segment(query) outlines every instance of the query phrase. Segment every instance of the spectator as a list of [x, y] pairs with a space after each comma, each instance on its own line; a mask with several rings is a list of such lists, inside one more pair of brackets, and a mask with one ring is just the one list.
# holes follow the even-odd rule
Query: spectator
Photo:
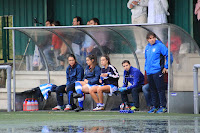
[[[123, 86], [118, 90], [121, 92], [122, 104], [127, 105], [129, 105], [126, 108], [129, 106], [130, 106], [130, 104], [128, 100], [127, 94], [131, 93], [132, 95], [133, 103], [133, 107], [132, 105], [131, 110], [138, 111], [139, 109], [139, 93], [141, 90], [142, 86], [144, 83], [144, 76], [139, 69], [132, 67], [129, 61], [128, 60], [124, 60], [122, 63], [122, 65], [124, 69], [124, 75]], [[128, 86], [128, 82], [132, 83], [130, 84], [132, 85]], [[121, 104], [120, 107], [123, 107]]]
[[[77, 58], [77, 60], [80, 64], [81, 47], [82, 43], [84, 40], [84, 34], [80, 32], [76, 32], [72, 33], [72, 40], [70, 37], [72, 49], [74, 53]], [[66, 44], [63, 44], [61, 48], [61, 52], [57, 59], [63, 61], [64, 61], [66, 53], [67, 53], [67, 48]], [[78, 16], [77, 16], [73, 18], [72, 26], [78, 26], [82, 24], [82, 19]]]
[[[49, 67], [49, 70], [54, 70], [55, 65], [53, 64], [55, 64], [53, 60], [54, 54], [54, 53], [51, 49], [52, 40], [52, 36], [51, 34], [47, 37], [46, 37], [44, 41], [39, 45], [38, 46], [45, 56]], [[45, 70], [45, 63], [43, 57], [42, 56], [39, 57], [42, 57], [41, 59], [42, 67], [40, 70], [43, 71], [41, 70]], [[48, 20], [47, 20], [45, 24], [47, 26], [51, 26], [52, 21]]]
[[[131, 15], [132, 24], [138, 24], [147, 23], [147, 12], [148, 0], [129, 0], [127, 4], [127, 6], [130, 10], [131, 8], [132, 17]], [[134, 34], [136, 41], [137, 46], [137, 50], [135, 52], [139, 54], [144, 52], [146, 41], [143, 37], [143, 34], [141, 30], [136, 30], [135, 28]]]
[[[167, 111], [166, 104], [165, 88], [164, 85], [163, 74], [169, 72], [167, 71], [168, 67], [168, 51], [167, 47], [161, 42], [162, 41], [156, 40], [156, 36], [154, 33], [150, 32], [149, 32], [146, 37], [147, 41], [149, 42], [146, 47], [145, 52], [145, 70], [147, 73], [148, 80], [151, 93], [153, 107], [152, 108], [148, 113], [164, 113]], [[160, 60], [160, 55], [164, 55], [162, 56], [166, 57], [166, 62], [163, 69], [161, 69]], [[156, 101], [156, 96], [158, 95], [159, 97], [159, 101]], [[156, 103], [160, 103], [160, 107], [157, 107]]]
[[[177, 35], [173, 30], [171, 33], [171, 39], [170, 40], [171, 42], [170, 53], [171, 51], [176, 62], [176, 66], [178, 70], [181, 68], [179, 60], [179, 53], [181, 45], [182, 44], [181, 37]], [[166, 45], [168, 48], [168, 41]]]
[[167, 23], [167, 15], [169, 15], [168, 8], [169, 6], [167, 0], [149, 0], [148, 5], [148, 22], [149, 24], [158, 23]]
[[[59, 37], [55, 34], [53, 34], [52, 37], [52, 46], [53, 48], [52, 49], [54, 50], [55, 60], [56, 58], [56, 63], [58, 67], [55, 68], [55, 70], [63, 70], [64, 68], [64, 61], [61, 61], [57, 60], [58, 55], [59, 57], [61, 47], [63, 43], [63, 41], [59, 38], [61, 37]], [[52, 26], [61, 26], [59, 21], [54, 21], [52, 24]], [[59, 35], [64, 36], [62, 34], [56, 31]]]
[[[110, 58], [108, 56], [104, 55], [105, 56], [101, 56], [101, 65], [103, 66], [101, 70], [101, 77], [100, 82], [102, 85], [92, 87], [89, 91], [90, 94], [94, 100], [97, 104], [97, 107], [93, 109], [93, 111], [104, 110], [103, 95], [103, 93], [109, 93], [109, 95], [112, 95], [113, 92], [117, 91], [118, 85], [119, 75], [117, 69], [113, 66], [112, 66], [110, 62]], [[99, 94], [98, 95], [98, 98], [97, 95], [95, 93]]]
[[[167, 0], [149, 0], [148, 5], [148, 24], [161, 23], [167, 23], [167, 15], [170, 15], [168, 11], [168, 7], [169, 7]], [[153, 28], [153, 32], [157, 34], [155, 35], [158, 35], [159, 39], [165, 44], [166, 44], [167, 37], [165, 37], [163, 31], [164, 33], [164, 27], [160, 26]]]
[[[75, 83], [76, 81], [80, 81], [82, 80], [84, 75], [84, 71], [81, 65], [77, 63], [75, 56], [73, 54], [69, 55], [68, 60], [69, 65], [66, 70], [66, 73], [67, 81], [66, 85], [62, 85], [57, 87], [56, 90], [57, 102], [57, 106], [51, 109], [54, 110], [62, 110], [60, 109], [65, 108], [64, 111], [65, 110], [72, 110], [74, 106], [73, 97], [73, 92], [75, 92]], [[64, 107], [63, 100], [63, 93], [66, 93], [68, 96], [68, 104]]]
[[97, 57], [94, 55], [88, 55], [86, 58], [86, 62], [88, 66], [86, 67], [85, 72], [84, 78], [83, 81], [80, 80], [75, 83], [75, 87], [77, 94], [73, 96], [75, 97], [73, 98], [78, 98], [79, 105], [80, 106], [76, 108], [75, 111], [79, 111], [84, 109], [83, 108], [84, 94], [83, 93], [87, 94], [89, 93], [89, 89], [93, 86], [97, 86], [95, 85], [99, 84], [99, 80], [101, 72], [100, 67], [98, 65], [97, 61]]
[[[98, 29], [95, 30], [88, 33], [91, 34], [96, 40], [99, 44], [102, 49], [103, 49], [105, 54], [109, 54], [111, 50], [115, 47], [111, 44], [113, 43], [109, 43], [108, 45], [107, 41], [108, 42], [109, 35], [105, 32], [102, 31]], [[86, 49], [87, 54], [101, 55], [101, 51], [100, 51], [99, 47], [94, 40], [91, 39], [90, 41], [86, 42], [87, 46]], [[92, 18], [90, 21], [90, 25], [100, 25], [100, 23], [98, 19], [96, 18]]]

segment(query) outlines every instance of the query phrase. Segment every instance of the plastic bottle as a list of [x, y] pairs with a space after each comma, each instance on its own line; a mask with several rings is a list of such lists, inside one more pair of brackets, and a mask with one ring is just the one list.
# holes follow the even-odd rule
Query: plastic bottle
[[27, 100], [25, 98], [25, 101], [23, 103], [23, 111], [27, 111]]
[[38, 108], [38, 102], [39, 101], [35, 100], [35, 109], [37, 112]]
[[25, 111], [31, 111], [31, 101], [29, 99], [27, 102], [27, 110]]
[[33, 98], [31, 101], [31, 111], [35, 111], [35, 103]]

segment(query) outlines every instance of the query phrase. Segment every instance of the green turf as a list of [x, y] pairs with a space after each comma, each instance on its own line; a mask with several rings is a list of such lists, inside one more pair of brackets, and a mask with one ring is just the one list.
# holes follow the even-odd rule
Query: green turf
[[138, 112], [130, 114], [121, 114], [118, 112], [75, 112], [49, 111], [39, 111], [37, 112], [9, 112], [11, 113], [4, 112], [0, 112], [0, 124], [7, 123], [29, 122], [43, 122], [64, 120], [71, 121], [90, 120], [101, 120], [120, 119], [170, 119], [181, 119], [179, 118], [186, 119], [190, 118], [192, 119], [196, 117], [200, 117], [200, 115], [190, 114], [178, 114], [174, 113], [156, 114], [149, 114], [145, 112]]

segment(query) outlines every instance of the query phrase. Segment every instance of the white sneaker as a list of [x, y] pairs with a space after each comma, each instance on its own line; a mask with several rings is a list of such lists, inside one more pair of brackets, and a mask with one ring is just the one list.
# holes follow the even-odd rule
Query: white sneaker
[[72, 110], [72, 106], [68, 104], [68, 106], [67, 104], [64, 110], [66, 111], [69, 110]]
[[93, 109], [93, 111], [97, 111], [104, 110], [104, 107], [102, 106], [97, 106], [97, 107]]
[[143, 50], [142, 49], [138, 49], [134, 52], [137, 54], [143, 54]]
[[54, 110], [61, 110], [62, 109], [61, 106], [57, 105], [59, 106], [55, 106], [54, 108], [51, 109]]

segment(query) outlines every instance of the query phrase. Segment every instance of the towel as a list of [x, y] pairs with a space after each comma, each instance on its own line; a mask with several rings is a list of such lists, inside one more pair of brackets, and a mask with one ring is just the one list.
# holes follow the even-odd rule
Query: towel
[[50, 93], [53, 85], [53, 84], [46, 83], [48, 84], [43, 84], [39, 86], [40, 89], [43, 96], [45, 100], [47, 100], [49, 95], [49, 91]]

